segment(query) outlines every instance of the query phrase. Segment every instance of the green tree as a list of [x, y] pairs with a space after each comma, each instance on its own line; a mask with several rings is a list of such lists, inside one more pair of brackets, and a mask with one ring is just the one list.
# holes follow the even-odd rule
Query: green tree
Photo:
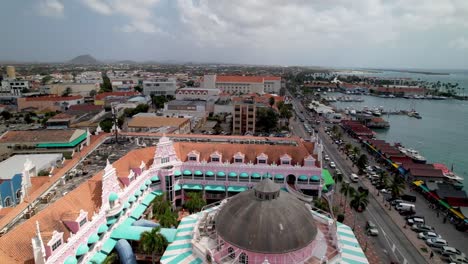
[[348, 154], [349, 154], [349, 153], [353, 147], [352, 144], [348, 143], [346, 143], [344, 149], [345, 149], [345, 153]]
[[51, 82], [52, 78], [50, 75], [48, 75], [44, 76], [41, 80], [41, 83], [42, 85], [46, 85], [50, 80]]
[[359, 156], [361, 152], [360, 148], [358, 146], [354, 146], [352, 150], [352, 152], [355, 156]]
[[275, 99], [272, 95], [269, 99], [269, 103], [270, 107], [274, 107], [273, 106], [275, 103]]
[[102, 130], [105, 132], [109, 133], [111, 130], [113, 126], [113, 120], [111, 118], [107, 118], [107, 119], [102, 120], [99, 124]]
[[363, 154], [362, 154], [358, 159], [356, 164], [359, 170], [358, 174], [362, 174], [368, 163], [368, 159], [367, 155]]
[[172, 208], [166, 208], [166, 211], [162, 214], [157, 216], [159, 223], [162, 226], [160, 227], [169, 228], [176, 227], [178, 223], [176, 213], [172, 212], [171, 209]]
[[361, 211], [365, 210], [369, 202], [368, 197], [367, 199], [368, 193], [366, 192], [353, 192], [355, 193], [351, 196], [352, 198], [352, 200], [350, 202], [350, 206], [353, 208], [358, 211], [363, 210]]
[[170, 210], [171, 206], [170, 202], [165, 199], [165, 195], [161, 195], [159, 196], [158, 196], [153, 200], [152, 205], [153, 214], [157, 217], [160, 215], [164, 214], [169, 207]]
[[[353, 195], [355, 191], [355, 189], [349, 184], [351, 183], [344, 183], [341, 185], [340, 192], [345, 198], [345, 205], [346, 205], [348, 197]], [[340, 200], [340, 204], [342, 204], [341, 202]]]
[[185, 83], [187, 87], [193, 87], [195, 83], [193, 80], [190, 80]]
[[152, 263], [154, 264], [155, 262], [155, 256], [158, 255], [162, 255], [169, 244], [166, 238], [160, 233], [160, 227], [156, 227], [152, 229], [153, 230], [143, 232], [140, 236], [140, 244], [139, 246], [142, 251], [147, 254], [151, 254], [152, 258]]
[[94, 97], [97, 93], [97, 91], [96, 90], [92, 90], [89, 92], [89, 96]]
[[388, 175], [385, 171], [381, 171], [379, 174], [379, 180], [380, 184], [384, 186], [386, 188], [388, 185], [388, 180], [389, 182]]
[[102, 75], [103, 81], [102, 85], [101, 83], [100, 86], [100, 92], [112, 92], [112, 85], [108, 76], [105, 73]]
[[159, 109], [163, 108], [165, 103], [169, 101], [165, 96], [159, 95], [161, 96], [152, 96], [152, 102], [155, 108], [158, 109]]
[[405, 187], [403, 180], [400, 176], [394, 176], [394, 177], [390, 186], [390, 191], [393, 198], [395, 198], [399, 197], [403, 194]]
[[267, 132], [271, 132], [272, 131], [276, 128], [278, 121], [278, 114], [271, 108], [259, 108], [257, 112], [257, 116], [256, 127], [260, 130]]
[[119, 263], [119, 258], [117, 253], [115, 252], [113, 252], [105, 258], [102, 264], [115, 264]]
[[24, 118], [24, 122], [28, 124], [32, 122], [31, 115], [28, 113], [27, 113]]
[[68, 87], [63, 91], [62, 96], [69, 96], [71, 94], [72, 90], [70, 87]]
[[28, 93], [31, 91], [27, 88], [22, 88], [21, 93], [23, 94]]
[[185, 202], [184, 207], [186, 207], [189, 211], [191, 213], [197, 212], [199, 211], [206, 205], [206, 201], [203, 197], [203, 194], [200, 192], [190, 192], [187, 194], [188, 200]]
[[3, 110], [0, 114], [5, 120], [9, 120], [12, 116], [10, 112], [4, 111]]
[[134, 91], [137, 92], [141, 92], [139, 93], [143, 92], [143, 88], [139, 85], [137, 85], [134, 87]]

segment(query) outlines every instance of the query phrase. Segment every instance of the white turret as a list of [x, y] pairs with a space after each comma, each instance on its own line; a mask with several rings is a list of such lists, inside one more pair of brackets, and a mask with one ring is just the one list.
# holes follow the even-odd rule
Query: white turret
[[34, 261], [37, 264], [44, 264], [46, 261], [46, 254], [44, 244], [42, 239], [40, 230], [39, 223], [40, 222], [36, 221], [36, 234], [37, 235], [32, 238], [32, 245], [33, 249]]

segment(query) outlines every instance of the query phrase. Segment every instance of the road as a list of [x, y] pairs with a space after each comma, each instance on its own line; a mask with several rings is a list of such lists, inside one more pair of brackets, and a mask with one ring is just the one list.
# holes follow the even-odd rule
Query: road
[[[383, 263], [389, 263], [396, 260], [400, 263], [428, 263], [425, 259], [407, 238], [398, 225], [394, 223], [387, 213], [375, 199], [372, 193], [369, 197], [369, 204], [366, 210], [362, 213], [358, 213], [356, 217], [356, 221], [355, 225], [363, 227], [368, 220], [372, 221], [379, 227], [380, 233], [378, 237], [368, 237], [368, 243], [372, 244]], [[342, 171], [343, 175], [350, 175], [353, 171], [349, 161], [346, 161], [329, 138], [324, 132], [321, 126], [319, 129], [319, 137], [322, 139], [325, 151], [335, 163], [338, 169]], [[303, 119], [308, 120], [315, 120], [304, 107], [299, 100], [294, 99], [294, 104], [298, 111], [298, 115], [302, 115]], [[308, 133], [304, 131], [302, 123], [295, 120], [292, 125], [293, 131], [296, 135], [306, 138], [308, 137]], [[352, 183], [353, 187], [357, 188], [359, 184]]]

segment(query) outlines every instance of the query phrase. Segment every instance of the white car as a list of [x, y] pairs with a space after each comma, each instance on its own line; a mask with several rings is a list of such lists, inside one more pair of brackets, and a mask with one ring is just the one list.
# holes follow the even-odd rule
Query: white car
[[441, 238], [441, 236], [434, 232], [428, 231], [424, 232], [422, 232], [418, 234], [418, 238], [426, 240], [428, 239], [435, 238]]
[[330, 159], [328, 155], [325, 155], [324, 158], [325, 161], [329, 161]]
[[440, 248], [441, 248], [448, 245], [447, 241], [443, 239], [439, 238], [431, 238], [426, 240], [426, 244], [431, 247]]
[[380, 193], [385, 194], [390, 194], [390, 191], [386, 189], [382, 189], [381, 188]]
[[334, 162], [330, 162], [330, 168], [336, 168], [336, 166]]

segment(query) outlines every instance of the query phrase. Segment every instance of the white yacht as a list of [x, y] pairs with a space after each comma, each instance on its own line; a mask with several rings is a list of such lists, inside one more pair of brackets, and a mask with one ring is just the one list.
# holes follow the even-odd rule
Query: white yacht
[[404, 154], [411, 158], [415, 163], [426, 163], [426, 158], [421, 155], [420, 155], [418, 151], [413, 149], [401, 147], [399, 147], [399, 150]]

